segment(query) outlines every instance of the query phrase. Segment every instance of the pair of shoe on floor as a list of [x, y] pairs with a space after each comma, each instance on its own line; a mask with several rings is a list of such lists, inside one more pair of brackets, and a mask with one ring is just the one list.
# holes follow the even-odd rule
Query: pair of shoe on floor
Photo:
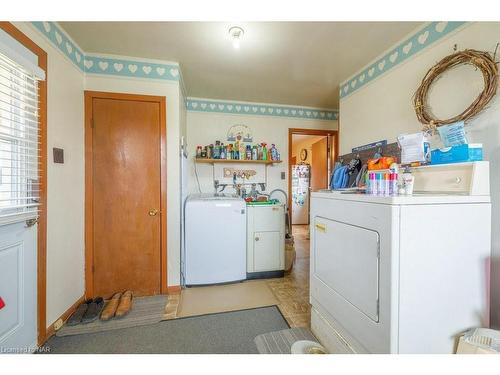
[[101, 320], [106, 321], [114, 317], [120, 318], [128, 314], [132, 306], [133, 294], [130, 290], [123, 293], [115, 293], [104, 309], [101, 314]]
[[73, 326], [81, 323], [86, 324], [95, 321], [99, 316], [104, 306], [104, 301], [102, 297], [98, 297], [93, 299], [89, 299], [80, 305], [67, 321], [67, 326]]
[[132, 306], [133, 293], [130, 290], [123, 293], [116, 293], [106, 305], [104, 309], [104, 301], [102, 297], [97, 297], [93, 299], [88, 299], [78, 307], [68, 320], [66, 324], [69, 326], [79, 325], [80, 323], [85, 324], [90, 323], [100, 318], [105, 321], [115, 317], [122, 317], [128, 314]]

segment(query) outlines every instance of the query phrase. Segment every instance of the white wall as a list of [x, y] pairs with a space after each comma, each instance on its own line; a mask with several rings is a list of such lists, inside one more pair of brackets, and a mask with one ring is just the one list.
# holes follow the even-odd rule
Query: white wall
[[[421, 80], [429, 68], [442, 58], [452, 53], [454, 44], [461, 50], [468, 48], [490, 51], [494, 51], [500, 35], [500, 23], [472, 23], [449, 35], [360, 89], [340, 100], [340, 111], [341, 121], [340, 144], [341, 153], [348, 152], [354, 146], [368, 143], [386, 138], [390, 142], [394, 141], [399, 133], [416, 132], [422, 128], [416, 118], [411, 99]], [[492, 210], [492, 258], [491, 319], [492, 325], [500, 327], [500, 142], [500, 99], [498, 95], [483, 113], [469, 122], [469, 141], [483, 143], [485, 159], [490, 161]], [[471, 103], [471, 92], [481, 87], [481, 77], [465, 70], [459, 70], [442, 79], [443, 85], [432, 94], [431, 102], [435, 110], [446, 115], [459, 113]], [[469, 83], [472, 89], [466, 88]]]
[[[48, 53], [48, 120], [47, 141], [48, 145], [47, 238], [47, 327], [57, 319], [84, 294], [84, 146], [83, 111], [83, 73], [58, 50], [53, 47], [31, 24], [22, 22], [13, 24]], [[51, 156], [53, 147], [64, 148], [65, 164], [54, 164]]]
[[296, 162], [298, 163], [302, 162], [300, 158], [300, 153], [302, 149], [307, 149], [307, 156], [304, 162], [312, 165], [313, 162], [312, 157], [312, 145], [317, 142], [321, 140], [325, 136], [318, 136], [296, 135], [292, 135], [292, 157], [295, 156], [296, 158]]
[[[219, 140], [226, 143], [226, 134], [230, 127], [236, 124], [244, 124], [252, 130], [254, 143], [266, 142], [269, 146], [274, 143], [280, 152], [283, 163], [268, 167], [268, 181], [267, 192], [279, 188], [287, 192], [288, 184], [288, 128], [320, 129], [337, 129], [337, 121], [330, 121], [307, 119], [296, 119], [292, 118], [226, 114], [220, 113], [191, 112], [187, 113], [187, 131], [189, 143], [189, 193], [198, 193], [198, 186], [196, 182], [194, 158], [196, 145], [204, 146]], [[205, 164], [198, 164], [197, 167], [201, 191], [205, 193], [213, 193], [213, 179], [212, 166]], [[286, 180], [281, 180], [281, 172], [285, 172]], [[233, 192], [228, 187], [227, 192]]]
[[181, 132], [181, 109], [179, 83], [175, 81], [163, 81], [157, 80], [87, 74], [85, 78], [85, 90], [162, 96], [166, 97], [167, 145], [167, 239], [167, 258], [168, 286], [180, 285], [180, 190], [179, 186], [180, 176], [179, 148]]

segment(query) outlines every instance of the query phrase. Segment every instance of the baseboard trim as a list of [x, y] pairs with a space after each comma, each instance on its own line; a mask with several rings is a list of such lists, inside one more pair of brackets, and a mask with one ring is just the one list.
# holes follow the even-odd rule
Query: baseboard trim
[[55, 334], [56, 330], [55, 329], [55, 323], [60, 319], [64, 322], [70, 317], [80, 304], [84, 302], [85, 300], [85, 296], [82, 296], [71, 306], [53, 323], [48, 327], [47, 328], [45, 337], [43, 341], [42, 345], [51, 337]]
[[180, 294], [181, 290], [181, 286], [179, 285], [176, 285], [172, 286], [168, 286], [167, 289], [167, 294]]

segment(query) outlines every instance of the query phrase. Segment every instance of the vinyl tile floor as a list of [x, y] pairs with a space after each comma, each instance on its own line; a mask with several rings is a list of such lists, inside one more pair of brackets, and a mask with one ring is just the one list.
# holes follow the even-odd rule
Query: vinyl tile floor
[[[278, 307], [290, 326], [293, 327], [310, 327], [309, 281], [309, 225], [294, 225], [292, 229], [294, 237], [296, 256], [295, 262], [291, 271], [282, 278], [268, 279], [264, 281], [271, 290], [278, 301]], [[178, 318], [180, 295], [169, 295], [169, 299], [165, 309], [164, 319], [166, 320]]]
[[291, 271], [282, 278], [267, 280], [267, 284], [275, 295], [279, 302], [278, 306], [283, 315], [291, 327], [310, 327], [310, 312], [311, 308], [309, 300], [309, 225], [293, 225], [292, 232], [294, 237], [296, 256], [295, 262]]

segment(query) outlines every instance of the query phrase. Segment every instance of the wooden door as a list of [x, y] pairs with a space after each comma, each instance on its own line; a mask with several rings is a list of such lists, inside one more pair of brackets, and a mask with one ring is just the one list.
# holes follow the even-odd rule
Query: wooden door
[[92, 130], [93, 248], [93, 295], [107, 297], [118, 291], [131, 290], [137, 295], [152, 295], [160, 293], [161, 203], [161, 136], [160, 103], [148, 101], [93, 97], [92, 102]]
[[320, 189], [326, 189], [328, 186], [328, 137], [325, 137], [319, 141], [314, 143], [312, 146], [311, 182], [310, 185], [312, 191], [316, 191]]

